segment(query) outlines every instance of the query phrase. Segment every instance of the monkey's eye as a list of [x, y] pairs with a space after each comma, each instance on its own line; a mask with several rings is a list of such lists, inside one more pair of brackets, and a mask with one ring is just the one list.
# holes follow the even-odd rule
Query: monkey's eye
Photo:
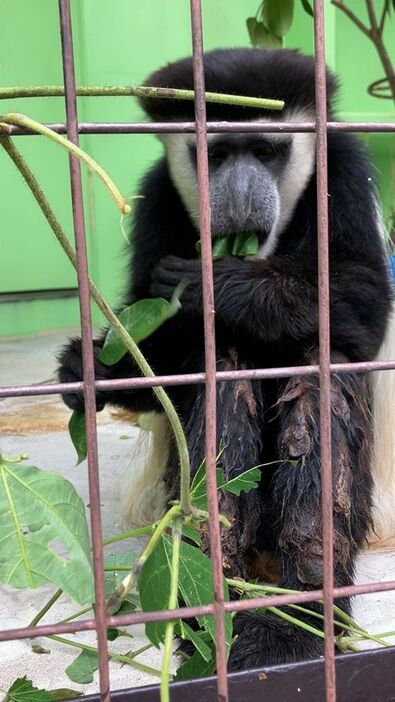
[[209, 147], [209, 151], [208, 154], [210, 163], [218, 166], [222, 164], [226, 160], [229, 155], [229, 150], [226, 146], [217, 144], [219, 145], [214, 145]]
[[274, 158], [276, 156], [277, 152], [275, 145], [270, 143], [263, 143], [258, 145], [252, 149], [253, 156], [260, 161], [265, 162], [270, 159]]

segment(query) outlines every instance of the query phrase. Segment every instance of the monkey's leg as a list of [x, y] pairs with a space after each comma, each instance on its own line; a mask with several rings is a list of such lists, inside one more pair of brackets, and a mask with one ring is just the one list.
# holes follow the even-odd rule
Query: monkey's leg
[[[218, 464], [227, 480], [232, 478], [262, 462], [262, 430], [264, 406], [261, 383], [257, 381], [223, 381], [217, 385], [217, 454], [222, 452]], [[248, 493], [243, 492], [238, 496], [224, 490], [219, 492], [219, 510], [228, 517], [232, 524], [231, 529], [221, 528], [224, 568], [225, 574], [234, 576], [247, 574], [247, 559], [249, 550], [253, 547], [260, 522], [261, 510], [261, 496], [257, 490], [253, 490]], [[206, 415], [204, 386], [199, 385], [184, 389], [182, 394], [177, 395], [176, 403], [185, 428], [190, 455], [192, 475], [196, 471], [205, 457], [205, 419]], [[247, 367], [240, 363], [235, 349], [230, 349], [218, 359], [217, 370], [231, 370]], [[173, 450], [167, 471], [168, 485], [172, 485], [170, 492], [177, 494], [178, 462]], [[202, 546], [204, 551], [209, 553], [208, 534], [205, 530], [202, 534]]]
[[[272, 524], [277, 524], [278, 553], [281, 565], [280, 587], [300, 590], [319, 589], [323, 583], [323, 566], [319, 427], [319, 379], [313, 378], [294, 378], [284, 387], [278, 402], [280, 414], [279, 454], [284, 461], [273, 475], [271, 491], [267, 507]], [[369, 448], [371, 429], [368, 392], [366, 378], [350, 374], [340, 374], [331, 377], [333, 499], [334, 503], [334, 586], [352, 585], [354, 562], [359, 548], [363, 545], [371, 521], [371, 499], [372, 483], [369, 464]], [[230, 654], [230, 669], [234, 670], [319, 656], [323, 650], [323, 639], [269, 613], [262, 614], [240, 613], [235, 618], [235, 632], [238, 636]], [[293, 615], [318, 629], [322, 629], [322, 622], [319, 618], [284, 607], [283, 611]], [[317, 603], [303, 605], [312, 612], [322, 613], [322, 607]], [[336, 603], [349, 612], [349, 600], [345, 598]], [[286, 458], [297, 461], [296, 465], [288, 464]]]

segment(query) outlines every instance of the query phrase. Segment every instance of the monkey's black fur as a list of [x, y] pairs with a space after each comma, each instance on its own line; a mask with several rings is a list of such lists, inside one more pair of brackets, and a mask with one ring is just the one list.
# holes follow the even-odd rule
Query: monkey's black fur
[[[320, 493], [319, 380], [314, 375], [286, 380], [229, 382], [218, 384], [218, 442], [226, 445], [221, 464], [228, 478], [257, 464], [280, 459], [281, 463], [262, 468], [261, 489], [236, 497], [228, 493], [220, 496], [220, 508], [234, 520], [233, 528], [223, 533], [224, 559], [229, 573], [247, 576], [251, 571], [256, 553], [265, 550], [273, 554], [279, 565], [279, 585], [292, 589], [314, 589], [322, 586], [322, 551]], [[313, 172], [270, 256], [261, 260], [224, 259], [214, 263], [218, 369], [298, 365], [317, 362], [318, 334], [317, 229], [316, 179]], [[347, 133], [329, 133], [328, 140], [331, 322], [332, 359], [339, 362], [373, 360], [382, 342], [392, 298], [378, 225], [372, 169], [360, 142]], [[169, 298], [180, 280], [188, 277], [189, 284], [182, 298], [182, 310], [140, 345], [143, 352], [158, 375], [204, 370], [201, 265], [194, 246], [200, 235], [175, 187], [165, 158], [159, 160], [144, 178], [134, 220], [134, 252], [125, 304], [142, 298], [160, 295]], [[335, 585], [352, 584], [355, 556], [363, 544], [371, 521], [370, 404], [366, 377], [354, 374], [332, 375], [332, 428]], [[314, 103], [314, 60], [289, 51], [242, 50], [215, 51], [205, 56], [206, 90], [285, 99], [285, 120], [291, 108], [312, 110]], [[321, 655], [322, 640], [270, 614], [239, 613], [235, 618], [235, 640], [228, 665], [233, 670]], [[204, 455], [204, 392], [202, 386], [180, 387], [169, 390], [185, 426], [191, 455], [192, 470], [196, 470]], [[107, 401], [136, 411], [159, 410], [151, 390], [99, 393], [99, 409]], [[191, 59], [186, 59], [158, 71], [147, 81], [149, 85], [193, 88]], [[141, 101], [150, 116], [160, 120], [193, 119], [193, 103], [159, 99]], [[63, 350], [59, 375], [62, 382], [82, 379], [80, 340], [75, 339]], [[208, 119], [256, 119], [264, 115], [251, 109], [208, 104]], [[96, 361], [97, 379], [138, 375], [132, 360], [126, 358], [109, 368]], [[177, 462], [171, 454], [166, 476], [170, 492], [175, 488]], [[64, 399], [71, 408], [83, 408], [82, 396], [68, 394]], [[328, 74], [328, 99], [333, 100], [335, 80]], [[306, 614], [306, 621], [319, 629], [321, 620]], [[349, 610], [348, 599], [338, 603]], [[322, 611], [314, 603], [309, 610]]]

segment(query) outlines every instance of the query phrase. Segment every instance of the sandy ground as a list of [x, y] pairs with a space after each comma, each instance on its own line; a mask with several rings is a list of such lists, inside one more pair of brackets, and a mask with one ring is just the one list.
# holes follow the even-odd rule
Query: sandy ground
[[[85, 503], [89, 503], [85, 463], [75, 467], [75, 454], [67, 433], [67, 425], [70, 414], [57, 396], [0, 400], [0, 427], [1, 449], [13, 455], [26, 451], [29, 455], [29, 463], [38, 467], [57, 471], [72, 481]], [[107, 409], [99, 416], [99, 431], [101, 498], [105, 539], [123, 530], [120, 505], [123, 485], [130, 466], [130, 457], [139, 432], [123, 417], [115, 416]], [[47, 639], [37, 639], [37, 643], [51, 652], [39, 655], [32, 652], [32, 641], [16, 641], [0, 644], [0, 688], [7, 689], [17, 677], [27, 675], [37, 687], [52, 688], [67, 687], [87, 693], [98, 691], [98, 672], [94, 674], [93, 682], [82, 686], [70, 681], [64, 671], [77, 654], [78, 650]], [[65, 340], [65, 335], [57, 334], [0, 342], [0, 385], [43, 382], [50, 381], [54, 374], [56, 352]], [[17, 591], [2, 587], [0, 602], [0, 628], [5, 629], [27, 625], [53, 592], [53, 586], [30, 591]], [[357, 597], [354, 602], [354, 614], [363, 626], [373, 633], [395, 630], [395, 594], [390, 592]], [[356, 580], [361, 583], [395, 579], [395, 552], [371, 552], [360, 555]], [[111, 686], [113, 690], [156, 683], [158, 678], [112, 661], [110, 665]], [[119, 653], [137, 649], [147, 643], [142, 626], [133, 627], [133, 639], [121, 638], [110, 644], [112, 650]], [[54, 606], [43, 622], [56, 622], [76, 611], [77, 607], [64, 596]], [[139, 656], [137, 660], [155, 669], [160, 670], [160, 651], [151, 649]], [[78, 635], [79, 641], [95, 645], [95, 633], [86, 632]], [[128, 440], [119, 439], [124, 434], [130, 436]], [[134, 549], [141, 549], [141, 544], [133, 544]], [[117, 547], [125, 550], [125, 542]]]

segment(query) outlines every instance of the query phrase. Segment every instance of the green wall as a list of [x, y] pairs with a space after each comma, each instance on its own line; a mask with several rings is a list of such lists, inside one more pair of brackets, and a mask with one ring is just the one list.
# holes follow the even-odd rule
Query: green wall
[[[35, 203], [4, 153], [0, 153], [0, 175], [2, 185], [0, 283], [0, 336], [18, 335], [79, 325], [78, 306], [75, 297], [57, 298], [53, 290], [71, 290], [76, 287], [76, 278]], [[191, 38], [188, 0], [133, 0], [74, 0], [72, 7], [77, 83], [106, 85], [139, 84], [148, 73], [160, 65], [190, 53]], [[62, 84], [62, 74], [57, 4], [54, 0], [2, 0], [0, 32], [0, 85]], [[383, 75], [378, 61], [367, 40], [327, 2], [327, 62], [341, 74], [343, 86], [339, 106], [341, 117], [348, 119], [389, 119], [391, 102], [376, 100], [366, 95], [366, 83]], [[84, 171], [85, 208], [91, 274], [108, 300], [115, 305], [122, 291], [126, 259], [119, 214], [100, 183]], [[160, 145], [152, 135], [90, 135], [81, 137], [81, 144], [109, 173], [125, 195], [137, 195], [140, 176], [160, 152]], [[67, 156], [58, 148], [39, 137], [18, 137], [17, 142], [43, 187], [67, 232], [71, 235], [72, 227]], [[204, 0], [205, 48], [248, 45], [245, 18], [255, 13], [259, 1]], [[142, 121], [143, 116], [134, 100], [127, 98], [80, 98], [78, 104], [80, 121]], [[1, 111], [23, 111], [40, 121], [64, 121], [63, 99], [8, 100]], [[296, 4], [298, 9], [287, 44], [312, 53], [312, 22]], [[380, 169], [384, 204], [389, 201], [389, 136], [369, 137]], [[47, 299], [33, 299], [42, 290], [47, 291]], [[19, 293], [17, 303], [9, 293]], [[101, 321], [94, 311], [95, 323]]]

